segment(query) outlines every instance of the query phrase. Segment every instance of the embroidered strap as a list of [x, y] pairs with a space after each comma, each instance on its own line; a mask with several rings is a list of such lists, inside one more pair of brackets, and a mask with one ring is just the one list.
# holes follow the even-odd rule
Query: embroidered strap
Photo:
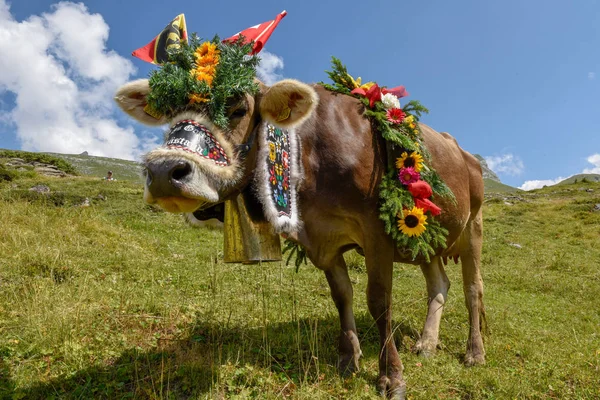
[[165, 142], [165, 146], [170, 149], [179, 149], [196, 154], [204, 158], [213, 160], [218, 166], [227, 166], [231, 163], [226, 153], [207, 127], [192, 120], [182, 120], [172, 127]]

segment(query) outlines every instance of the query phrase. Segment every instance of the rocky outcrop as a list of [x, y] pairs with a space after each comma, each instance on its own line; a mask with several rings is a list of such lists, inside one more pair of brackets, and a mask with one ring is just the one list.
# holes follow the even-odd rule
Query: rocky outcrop
[[478, 154], [474, 154], [474, 155], [479, 161], [482, 168], [483, 174], [483, 178], [485, 179], [489, 179], [493, 180], [497, 182], [501, 182], [499, 178], [495, 173], [495, 172], [490, 169], [486, 161], [482, 156]]
[[65, 177], [69, 175], [55, 166], [50, 164], [33, 161], [26, 161], [20, 158], [10, 158], [4, 165], [7, 169], [11, 169], [19, 171], [28, 171], [32, 170], [40, 175], [58, 177]]

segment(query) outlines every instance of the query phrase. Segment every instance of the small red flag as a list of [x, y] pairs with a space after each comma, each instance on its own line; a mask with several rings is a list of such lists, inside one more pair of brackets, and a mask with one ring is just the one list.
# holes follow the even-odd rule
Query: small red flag
[[287, 12], [284, 10], [273, 20], [256, 25], [246, 29], [229, 38], [223, 40], [223, 42], [235, 42], [241, 34], [245, 39], [244, 44], [254, 41], [254, 45], [250, 54], [254, 55], [260, 52], [274, 30], [283, 17], [287, 16]]
[[166, 62], [168, 58], [168, 49], [174, 47], [178, 47], [182, 41], [187, 41], [187, 29], [184, 14], [180, 14], [174, 19], [149, 43], [147, 45], [132, 52], [132, 55], [144, 61], [154, 64], [162, 64]]

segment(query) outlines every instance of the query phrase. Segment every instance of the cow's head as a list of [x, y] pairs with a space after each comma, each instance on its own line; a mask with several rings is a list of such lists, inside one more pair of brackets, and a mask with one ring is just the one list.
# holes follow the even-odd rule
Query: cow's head
[[258, 93], [253, 94], [247, 93], [228, 98], [224, 107], [227, 124], [217, 123], [211, 119], [209, 110], [188, 106], [176, 108], [167, 115], [153, 117], [148, 112], [147, 101], [151, 88], [148, 80], [142, 79], [125, 84], [116, 94], [116, 101], [127, 114], [142, 123], [155, 126], [169, 124], [164, 145], [146, 154], [144, 161], [146, 176], [144, 198], [147, 203], [156, 203], [166, 210], [172, 212], [192, 212], [221, 202], [240, 191], [249, 183], [256, 163], [257, 145], [255, 130], [263, 119], [284, 128], [292, 128], [304, 122], [314, 110], [318, 102], [317, 94], [312, 87], [294, 80], [283, 80], [269, 87], [260, 84]]

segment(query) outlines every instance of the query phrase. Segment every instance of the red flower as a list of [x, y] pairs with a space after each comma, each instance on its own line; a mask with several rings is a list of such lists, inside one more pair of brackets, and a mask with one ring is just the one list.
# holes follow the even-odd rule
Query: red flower
[[430, 211], [432, 215], [436, 216], [441, 213], [441, 209], [430, 200], [428, 198], [433, 194], [432, 190], [430, 186], [427, 182], [423, 181], [418, 181], [408, 185], [408, 191], [412, 194], [416, 207], [421, 208], [425, 211]]
[[387, 110], [386, 114], [387, 118], [388, 121], [394, 124], [401, 124], [405, 117], [405, 114], [401, 109], [397, 108], [392, 108]]

